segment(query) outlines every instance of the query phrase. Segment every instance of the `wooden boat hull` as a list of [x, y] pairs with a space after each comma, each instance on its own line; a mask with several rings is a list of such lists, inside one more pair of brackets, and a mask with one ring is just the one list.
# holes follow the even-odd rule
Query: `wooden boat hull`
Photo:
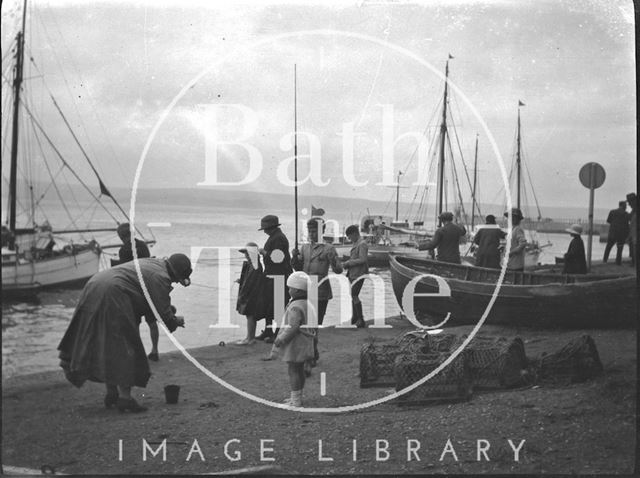
[[2, 275], [2, 291], [3, 297], [17, 297], [35, 293], [40, 289], [66, 286], [81, 285], [98, 272], [100, 260], [100, 249], [96, 246], [88, 246], [71, 252], [54, 256], [28, 260], [20, 257], [17, 261], [14, 254], [13, 260], [3, 256]]
[[[637, 325], [638, 303], [636, 276], [588, 275], [570, 275], [530, 272], [507, 272], [504, 281], [486, 320], [487, 324], [505, 324], [523, 326], [553, 326], [579, 328], [602, 327], [632, 327]], [[444, 263], [426, 259], [421, 260], [393, 255], [390, 260], [391, 278], [396, 298], [400, 304], [405, 287], [410, 280], [421, 274], [433, 274], [445, 279], [451, 290], [451, 297], [414, 297], [414, 309], [419, 320], [434, 324], [441, 322], [451, 312], [451, 317], [445, 326], [475, 324], [480, 320], [493, 295], [500, 271], [491, 269]], [[435, 279], [421, 278], [415, 289], [417, 293], [438, 293], [438, 287]]]

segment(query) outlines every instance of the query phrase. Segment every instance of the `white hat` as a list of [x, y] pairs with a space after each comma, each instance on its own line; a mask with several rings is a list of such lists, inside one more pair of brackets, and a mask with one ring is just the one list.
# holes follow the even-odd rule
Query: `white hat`
[[582, 234], [583, 230], [582, 226], [581, 226], [578, 224], [572, 224], [569, 229], [565, 229], [565, 231], [571, 234], [576, 234], [578, 235]]
[[288, 287], [293, 288], [300, 290], [307, 291], [308, 287], [308, 275], [301, 271], [294, 271], [288, 278], [286, 283]]

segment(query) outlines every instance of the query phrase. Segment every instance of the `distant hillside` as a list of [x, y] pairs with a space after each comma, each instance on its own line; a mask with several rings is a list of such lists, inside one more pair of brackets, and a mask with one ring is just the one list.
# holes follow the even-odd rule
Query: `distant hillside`
[[[171, 202], [175, 204], [182, 204], [207, 205], [214, 204], [231, 208], [251, 208], [264, 209], [266, 205], [278, 209], [286, 209], [293, 205], [293, 194], [270, 193], [247, 191], [241, 191], [236, 189], [220, 190], [201, 188], [188, 189], [142, 189], [138, 191], [137, 200], [144, 203]], [[369, 211], [373, 214], [382, 214], [393, 215], [395, 211], [395, 203], [388, 200], [372, 201], [355, 197], [347, 198], [341, 197], [315, 196], [299, 195], [299, 207], [310, 209], [311, 205], [325, 210], [328, 215], [336, 211], [353, 213], [356, 217]], [[556, 207], [540, 206], [543, 217], [548, 218], [573, 220], [578, 218], [587, 219], [588, 204], [581, 207]], [[482, 213], [498, 215], [504, 212], [504, 206], [493, 204], [481, 204]], [[606, 219], [609, 209], [596, 208], [594, 215], [595, 219], [601, 221]], [[410, 203], [400, 202], [400, 218], [410, 207]], [[467, 213], [470, 213], [471, 205], [466, 203]], [[535, 207], [530, 207], [529, 211], [535, 211]]]
[[[254, 208], [259, 211], [268, 210], [280, 211], [289, 210], [293, 205], [293, 195], [291, 190], [286, 193], [245, 191], [234, 188], [221, 189], [201, 188], [188, 188], [168, 189], [139, 189], [135, 198], [139, 203], [155, 204], [164, 203], [169, 204], [202, 206], [215, 205], [230, 208]], [[356, 196], [348, 198], [312, 195], [299, 195], [299, 208], [311, 209], [312, 205], [325, 210], [327, 214], [353, 215], [354, 219], [364, 214], [383, 214], [391, 216], [395, 214], [395, 203], [390, 200], [391, 196], [388, 192], [378, 200], [362, 199]], [[586, 201], [578, 207], [567, 207], [541, 206], [541, 211], [544, 218], [551, 218], [564, 221], [571, 221], [579, 219], [586, 221], [588, 205]], [[71, 186], [60, 191], [65, 199], [89, 199], [86, 191], [79, 186]], [[124, 188], [111, 188], [112, 194], [127, 211], [132, 191]], [[498, 216], [504, 212], [504, 204], [481, 204], [482, 214], [493, 214]], [[605, 220], [610, 208], [596, 208], [594, 216], [595, 220], [601, 222]], [[404, 219], [404, 212], [417, 209], [406, 202], [401, 202], [400, 207], [400, 219]], [[46, 201], [58, 201], [52, 192], [47, 195]], [[466, 211], [470, 214], [471, 204], [465, 204]], [[3, 213], [6, 206], [3, 196]], [[536, 211], [532, 206], [529, 211]]]

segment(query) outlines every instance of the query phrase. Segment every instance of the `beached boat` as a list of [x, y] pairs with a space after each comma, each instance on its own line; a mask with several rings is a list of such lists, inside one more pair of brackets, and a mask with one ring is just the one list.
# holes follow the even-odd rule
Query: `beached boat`
[[[600, 274], [570, 275], [545, 272], [521, 272], [507, 271], [496, 299], [487, 317], [486, 323], [524, 326], [595, 327], [632, 327], [637, 324], [638, 301], [636, 276], [618, 274]], [[430, 274], [444, 278], [451, 290], [451, 297], [414, 297], [414, 309], [419, 321], [435, 325], [440, 322], [451, 312], [451, 316], [444, 326], [453, 326], [478, 323], [493, 296], [500, 274], [500, 270], [444, 263], [431, 260], [392, 256], [389, 262], [394, 293], [400, 305], [406, 285], [413, 279], [423, 274]], [[437, 280], [428, 277], [419, 279], [415, 289], [415, 293], [438, 293]]]
[[[12, 113], [4, 116], [2, 133], [3, 157], [10, 156], [10, 162], [3, 162], [3, 177], [7, 172], [8, 194], [2, 208], [6, 219], [2, 227], [2, 297], [33, 294], [42, 288], [82, 284], [99, 270], [102, 249], [93, 236], [86, 235], [115, 230], [119, 221], [101, 201], [108, 197], [118, 207], [123, 222], [129, 219], [106, 186], [52, 94], [47, 90], [50, 101], [35, 101], [31, 93], [30, 82], [22, 80], [40, 76], [40, 82], [45, 83], [44, 75], [36, 75], [37, 63], [33, 56], [29, 56], [29, 63], [25, 65], [26, 0], [20, 26], [15, 39], [6, 49], [16, 51], [13, 57], [3, 50], [3, 72], [13, 71], [12, 82], [4, 74], [3, 105], [12, 104]], [[82, 227], [78, 224], [81, 213], [74, 214], [64, 202], [64, 195], [56, 181], [60, 181], [64, 171], [71, 173], [77, 190], [81, 184], [90, 199], [89, 207], [104, 208], [107, 212], [111, 226]], [[69, 133], [67, 143], [77, 145], [80, 157], [88, 163], [100, 189], [95, 192], [88, 186], [69, 160], [60, 153], [64, 149], [54, 143], [55, 137], [48, 132], [52, 119], [56, 128], [67, 126]], [[73, 226], [55, 231], [50, 224], [48, 215], [55, 209], [67, 213], [67, 222]], [[79, 200], [70, 186], [66, 199]], [[4, 64], [5, 60], [15, 62], [13, 67]], [[26, 66], [32, 67], [35, 71], [25, 71]], [[51, 117], [57, 112], [60, 118]]]

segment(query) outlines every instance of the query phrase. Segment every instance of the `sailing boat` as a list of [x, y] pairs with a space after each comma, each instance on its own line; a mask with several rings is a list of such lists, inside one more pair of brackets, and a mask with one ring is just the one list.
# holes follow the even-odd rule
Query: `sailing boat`
[[[522, 171], [523, 161], [521, 131], [521, 121], [520, 108], [526, 104], [519, 100], [518, 105], [517, 127], [516, 138], [515, 168], [516, 182], [516, 202], [515, 206], [522, 211], [522, 197], [525, 190]], [[527, 242], [527, 246], [525, 250], [525, 269], [529, 269], [539, 265], [539, 258], [543, 248], [552, 245], [549, 243], [541, 246], [536, 239], [529, 238]], [[542, 217], [538, 202], [534, 192], [533, 197], [535, 202], [538, 214], [537, 219], [538, 223]], [[514, 169], [512, 168], [510, 176], [513, 175]], [[526, 221], [530, 224], [532, 221]]]
[[[445, 166], [450, 166], [452, 170], [454, 193], [456, 205], [454, 211], [458, 220], [465, 220], [466, 218], [458, 177], [453, 160], [453, 155], [447, 122], [449, 93], [448, 89], [449, 67], [449, 60], [453, 58], [450, 54], [445, 66], [445, 78], [441, 120], [438, 129], [438, 138], [436, 144], [437, 149], [434, 153], [437, 157], [437, 190], [435, 218], [432, 230], [424, 227], [427, 208], [426, 202], [428, 187], [422, 188], [422, 193], [418, 210], [418, 218], [410, 227], [408, 219], [400, 223], [398, 214], [399, 206], [400, 171], [396, 185], [396, 221], [392, 221], [390, 217], [378, 216], [365, 216], [361, 222], [361, 231], [373, 238], [373, 243], [369, 247], [369, 259], [386, 266], [389, 262], [389, 254], [399, 254], [416, 258], [424, 258], [426, 253], [417, 251], [417, 241], [427, 239], [433, 236], [436, 228], [441, 226], [440, 216], [448, 207], [448, 199], [447, 195], [449, 183], [445, 177]], [[391, 242], [392, 234], [403, 238], [401, 242]], [[451, 162], [446, 162], [447, 152], [451, 155]], [[466, 237], [461, 240], [466, 241]]]
[[[127, 222], [128, 217], [106, 186], [74, 132], [55, 99], [51, 96], [53, 111], [57, 111], [97, 179], [100, 192], [96, 195], [62, 154], [46, 130], [46, 126], [36, 114], [34, 103], [26, 94], [28, 90], [25, 80], [25, 37], [27, 10], [24, 0], [20, 29], [16, 36], [12, 82], [3, 74], [7, 87], [2, 89], [11, 96], [12, 114], [6, 116], [7, 124], [3, 126], [3, 155], [5, 145], [9, 145], [10, 153], [6, 222], [2, 226], [2, 293], [4, 297], [31, 295], [43, 288], [84, 283], [99, 270], [102, 248], [94, 238], [86, 239], [83, 234], [110, 231], [115, 231], [118, 220], [100, 200], [108, 196], [118, 208]], [[54, 180], [64, 172], [69, 171], [89, 194], [95, 207], [102, 207], [108, 214], [111, 222], [100, 227], [78, 227], [79, 214], [64, 204], [64, 195]], [[63, 204], [56, 204], [56, 209], [66, 211], [72, 225], [77, 227], [54, 230], [50, 223], [45, 208], [52, 205], [49, 197], [54, 193]], [[48, 182], [35, 180], [36, 172], [48, 171]], [[57, 160], [58, 170], [53, 171], [47, 158], [49, 154]], [[35, 166], [29, 162], [39, 157], [44, 160], [44, 165]], [[10, 130], [10, 143], [4, 136]], [[35, 65], [35, 60], [29, 55], [31, 63]], [[3, 64], [3, 72], [9, 71]], [[9, 58], [8, 54], [3, 54], [3, 58]], [[24, 188], [19, 185], [24, 180]]]

